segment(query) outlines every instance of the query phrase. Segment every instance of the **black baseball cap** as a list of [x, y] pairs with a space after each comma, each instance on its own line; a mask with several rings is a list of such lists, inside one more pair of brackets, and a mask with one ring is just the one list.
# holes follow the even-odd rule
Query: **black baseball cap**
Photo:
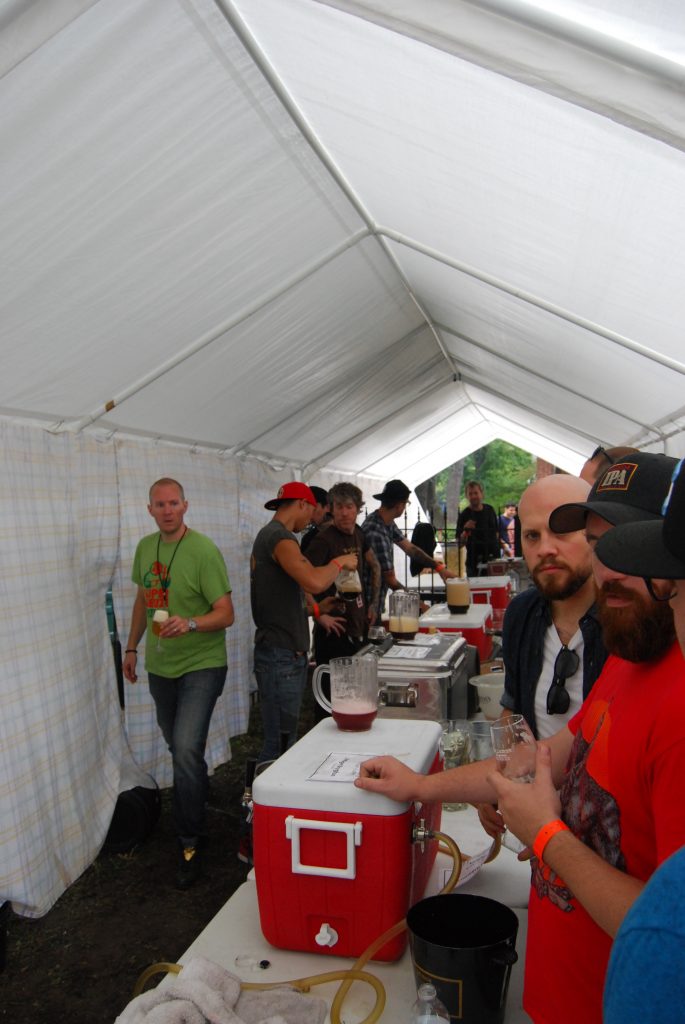
[[663, 504], [664, 519], [626, 524], [605, 533], [597, 542], [595, 551], [599, 560], [613, 570], [633, 576], [672, 579], [685, 579], [685, 458], [677, 463], [672, 476], [672, 485]]
[[663, 502], [668, 493], [677, 460], [667, 455], [639, 452], [609, 466], [595, 482], [586, 501], [561, 505], [552, 512], [549, 519], [549, 526], [553, 532], [561, 534], [584, 529], [588, 513], [593, 512], [614, 526], [622, 524], [661, 518]]

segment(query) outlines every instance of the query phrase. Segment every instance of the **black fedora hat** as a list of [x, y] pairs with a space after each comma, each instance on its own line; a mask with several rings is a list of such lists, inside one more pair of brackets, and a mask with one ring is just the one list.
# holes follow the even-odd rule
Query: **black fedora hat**
[[664, 519], [626, 524], [605, 533], [597, 542], [595, 551], [599, 560], [613, 570], [633, 576], [672, 579], [685, 579], [685, 461], [680, 459], [674, 471], [672, 485], [663, 505]]
[[391, 505], [401, 501], [406, 501], [409, 497], [411, 491], [404, 482], [398, 479], [394, 479], [386, 483], [382, 493], [372, 495], [374, 498], [388, 505]]

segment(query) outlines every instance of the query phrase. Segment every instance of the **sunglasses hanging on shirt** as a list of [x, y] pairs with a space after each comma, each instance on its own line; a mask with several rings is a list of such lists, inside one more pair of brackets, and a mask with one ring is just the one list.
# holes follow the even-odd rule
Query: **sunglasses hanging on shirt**
[[576, 651], [562, 646], [555, 660], [553, 672], [553, 679], [547, 695], [546, 705], [548, 715], [565, 714], [570, 706], [570, 696], [566, 688], [566, 681], [575, 674], [581, 662]]

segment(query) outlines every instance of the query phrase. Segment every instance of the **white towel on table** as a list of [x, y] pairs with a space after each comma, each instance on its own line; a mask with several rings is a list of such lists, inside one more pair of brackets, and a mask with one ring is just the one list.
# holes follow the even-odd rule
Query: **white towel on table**
[[192, 958], [171, 983], [142, 994], [132, 1000], [116, 1020], [115, 1024], [323, 1024], [327, 1009], [325, 1002], [320, 998], [283, 988], [273, 990], [241, 992], [239, 979], [221, 967], [200, 956]]

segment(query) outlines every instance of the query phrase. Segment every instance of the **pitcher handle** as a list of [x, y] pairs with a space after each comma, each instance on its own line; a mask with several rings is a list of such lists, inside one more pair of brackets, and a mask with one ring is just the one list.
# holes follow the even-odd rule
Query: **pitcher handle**
[[323, 693], [321, 687], [321, 676], [325, 673], [330, 673], [330, 666], [327, 664], [322, 664], [315, 669], [312, 679], [312, 689], [315, 697], [320, 706], [330, 714], [332, 714], [332, 706]]

